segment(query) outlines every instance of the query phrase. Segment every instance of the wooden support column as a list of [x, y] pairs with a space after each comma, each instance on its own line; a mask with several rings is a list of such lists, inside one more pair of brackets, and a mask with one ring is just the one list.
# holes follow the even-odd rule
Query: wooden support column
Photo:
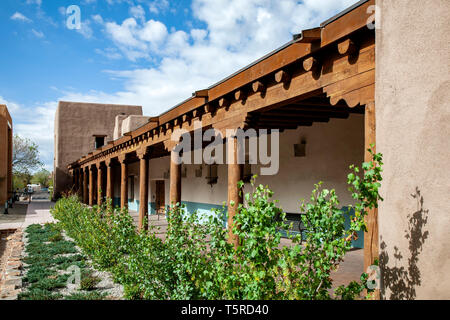
[[106, 195], [107, 199], [111, 199], [111, 201], [113, 201], [114, 189], [114, 183], [112, 172], [112, 163], [111, 159], [107, 159], [105, 162], [106, 166], [107, 184], [106, 189]]
[[83, 201], [84, 204], [88, 204], [88, 172], [86, 168], [83, 168], [83, 191], [82, 195]]
[[240, 194], [240, 190], [237, 183], [241, 180], [243, 171], [243, 164], [238, 164], [238, 139], [234, 136], [227, 138], [228, 158], [228, 200], [228, 234], [229, 236], [228, 241], [233, 244], [236, 249], [239, 244], [239, 240], [237, 236], [232, 231], [233, 226], [234, 222], [234, 218], [237, 212], [239, 204], [243, 203], [243, 199]]
[[74, 169], [73, 172], [73, 191], [75, 191], [76, 193], [78, 184], [78, 180], [77, 173], [78, 175], [77, 169]]
[[127, 208], [128, 204], [128, 169], [126, 161], [126, 156], [125, 154], [118, 156], [118, 159], [121, 165], [121, 184], [120, 201], [120, 205], [121, 209]]
[[[374, 261], [379, 258], [379, 243], [378, 220], [378, 208], [370, 209], [365, 219], [368, 231], [364, 235], [364, 272], [366, 272], [368, 267], [374, 264]], [[365, 105], [365, 162], [373, 161], [371, 155], [367, 150], [371, 147], [369, 146], [376, 143], [376, 133], [375, 102], [371, 102]], [[379, 292], [377, 289], [374, 296], [375, 299], [379, 299]]]
[[104, 192], [103, 183], [103, 168], [101, 165], [101, 163], [98, 163], [97, 166], [97, 205], [100, 206], [102, 205], [103, 201], [103, 190]]
[[148, 173], [148, 156], [146, 152], [146, 147], [142, 150], [138, 150], [137, 155], [140, 160], [140, 169], [139, 176], [140, 180], [139, 199], [139, 218], [138, 229], [140, 230], [145, 229], [143, 230], [148, 230], [148, 178], [149, 180]]
[[84, 186], [83, 177], [84, 175], [83, 170], [81, 167], [77, 172], [78, 176], [78, 180], [77, 193], [79, 198], [82, 199], [83, 199], [83, 190]]
[[77, 182], [76, 191], [78, 195], [80, 195], [80, 191], [82, 187], [82, 178], [81, 169], [77, 169]]
[[170, 204], [172, 205], [181, 204], [181, 163], [179, 164], [175, 161], [179, 154], [172, 149], [171, 153], [170, 170]]
[[76, 170], [77, 174], [77, 180], [76, 191], [78, 195], [80, 192], [81, 187], [82, 189], [82, 179], [81, 170], [80, 168]]
[[89, 168], [89, 200], [88, 204], [89, 206], [93, 206], [94, 202], [94, 177], [93, 179], [94, 173], [94, 165], [90, 165]]

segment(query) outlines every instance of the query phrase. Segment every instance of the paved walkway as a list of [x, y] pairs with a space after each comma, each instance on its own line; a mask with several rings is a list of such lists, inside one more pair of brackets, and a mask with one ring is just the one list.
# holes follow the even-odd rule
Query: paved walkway
[[50, 213], [50, 208], [53, 207], [54, 203], [48, 200], [37, 200], [33, 199], [30, 203], [26, 202], [18, 202], [14, 204], [14, 208], [10, 209], [8, 215], [3, 214], [3, 212], [0, 212], [0, 230], [15, 229], [20, 228], [24, 229], [28, 226], [32, 224], [38, 223], [55, 222]]

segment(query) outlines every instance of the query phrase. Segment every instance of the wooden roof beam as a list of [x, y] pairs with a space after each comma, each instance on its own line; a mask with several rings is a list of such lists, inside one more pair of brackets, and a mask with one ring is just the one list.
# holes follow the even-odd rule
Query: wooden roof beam
[[148, 123], [155, 123], [159, 124], [159, 117], [150, 117], [148, 121]]
[[290, 124], [309, 122], [322, 122], [320, 123], [329, 122], [331, 118], [319, 118], [301, 117], [299, 118], [271, 118], [273, 119], [267, 118], [261, 118], [255, 121], [257, 123], [292, 123]]
[[270, 112], [263, 114], [271, 117], [283, 116], [286, 117], [304, 117], [325, 118], [334, 118], [345, 119], [349, 117], [349, 113], [332, 113], [318, 112], [320, 113], [314, 112]]
[[199, 90], [194, 92], [193, 95], [195, 97], [208, 98], [208, 89], [203, 89], [205, 90]]
[[360, 111], [358, 110], [353, 110], [347, 107], [337, 107], [333, 106], [323, 107], [304, 105], [290, 105], [276, 109], [272, 109], [271, 111], [309, 111], [320, 112], [349, 113], [357, 113]]
[[318, 27], [316, 28], [315, 28], [303, 30], [300, 34], [294, 35], [294, 40], [297, 40], [297, 42], [302, 43], [311, 43], [320, 41], [321, 39], [322, 28]]

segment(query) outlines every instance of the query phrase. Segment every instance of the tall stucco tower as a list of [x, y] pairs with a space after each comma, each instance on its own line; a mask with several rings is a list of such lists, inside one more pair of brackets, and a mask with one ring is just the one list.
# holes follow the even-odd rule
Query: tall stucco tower
[[58, 198], [62, 192], [66, 190], [71, 182], [67, 166], [78, 159], [82, 156], [106, 144], [114, 138], [115, 118], [120, 115], [126, 116], [135, 115], [142, 115], [142, 106], [120, 105], [68, 102], [60, 101], [55, 115], [54, 138], [54, 199]]

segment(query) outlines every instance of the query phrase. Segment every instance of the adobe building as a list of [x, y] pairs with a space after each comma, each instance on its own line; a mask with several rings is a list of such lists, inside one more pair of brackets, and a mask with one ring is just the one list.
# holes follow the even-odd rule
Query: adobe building
[[5, 202], [9, 200], [12, 196], [13, 189], [12, 182], [12, 164], [13, 142], [13, 128], [12, 119], [9, 113], [6, 105], [0, 105], [0, 207], [0, 212], [3, 212], [2, 208], [4, 208]]
[[[139, 228], [144, 227], [149, 214], [162, 213], [169, 204], [184, 203], [188, 212], [198, 211], [207, 215], [212, 209], [226, 207], [229, 222], [235, 213], [234, 203], [242, 203], [237, 182], [254, 174], [260, 175], [256, 182], [270, 186], [284, 211], [293, 215], [300, 214], [300, 198], [309, 198], [314, 183], [324, 181], [326, 187], [335, 188], [343, 208], [353, 202], [347, 190], [348, 165], [370, 160], [369, 145], [376, 144], [376, 151], [384, 154], [384, 167], [381, 193], [384, 199], [366, 218], [368, 230], [354, 246], [364, 248], [364, 270], [377, 263], [380, 268], [380, 298], [385, 299], [450, 299], [450, 277], [446, 276], [450, 268], [450, 214], [450, 171], [447, 166], [450, 155], [450, 82], [448, 45], [450, 41], [450, 2], [443, 0], [416, 1], [412, 6], [410, 1], [363, 0], [312, 29], [304, 30], [283, 46], [208, 88], [196, 91], [193, 96], [136, 129], [119, 136], [109, 144], [81, 156], [68, 166], [76, 188], [87, 205], [99, 204], [109, 197], [117, 204], [139, 212]], [[211, 127], [221, 134], [219, 151], [232, 155], [232, 162], [208, 161], [209, 157], [202, 157], [199, 165], [175, 162], [182, 141], [175, 137], [181, 129], [192, 138], [197, 134], [204, 135]], [[274, 157], [280, 160], [273, 175], [261, 175], [261, 171], [271, 165], [266, 161], [256, 161], [236, 133], [237, 129], [256, 130]], [[186, 158], [194, 158], [197, 151], [204, 153], [209, 147], [201, 144], [185, 152]], [[238, 164], [235, 157], [245, 149], [245, 164]], [[117, 132], [124, 119], [118, 119], [116, 123]]]
[[115, 121], [118, 116], [126, 118], [131, 115], [142, 115], [142, 107], [129, 105], [98, 104], [60, 101], [55, 115], [54, 138], [54, 198], [57, 199], [61, 193], [70, 189], [72, 181], [68, 171], [67, 166], [78, 158], [103, 146], [114, 139], [114, 128]]

